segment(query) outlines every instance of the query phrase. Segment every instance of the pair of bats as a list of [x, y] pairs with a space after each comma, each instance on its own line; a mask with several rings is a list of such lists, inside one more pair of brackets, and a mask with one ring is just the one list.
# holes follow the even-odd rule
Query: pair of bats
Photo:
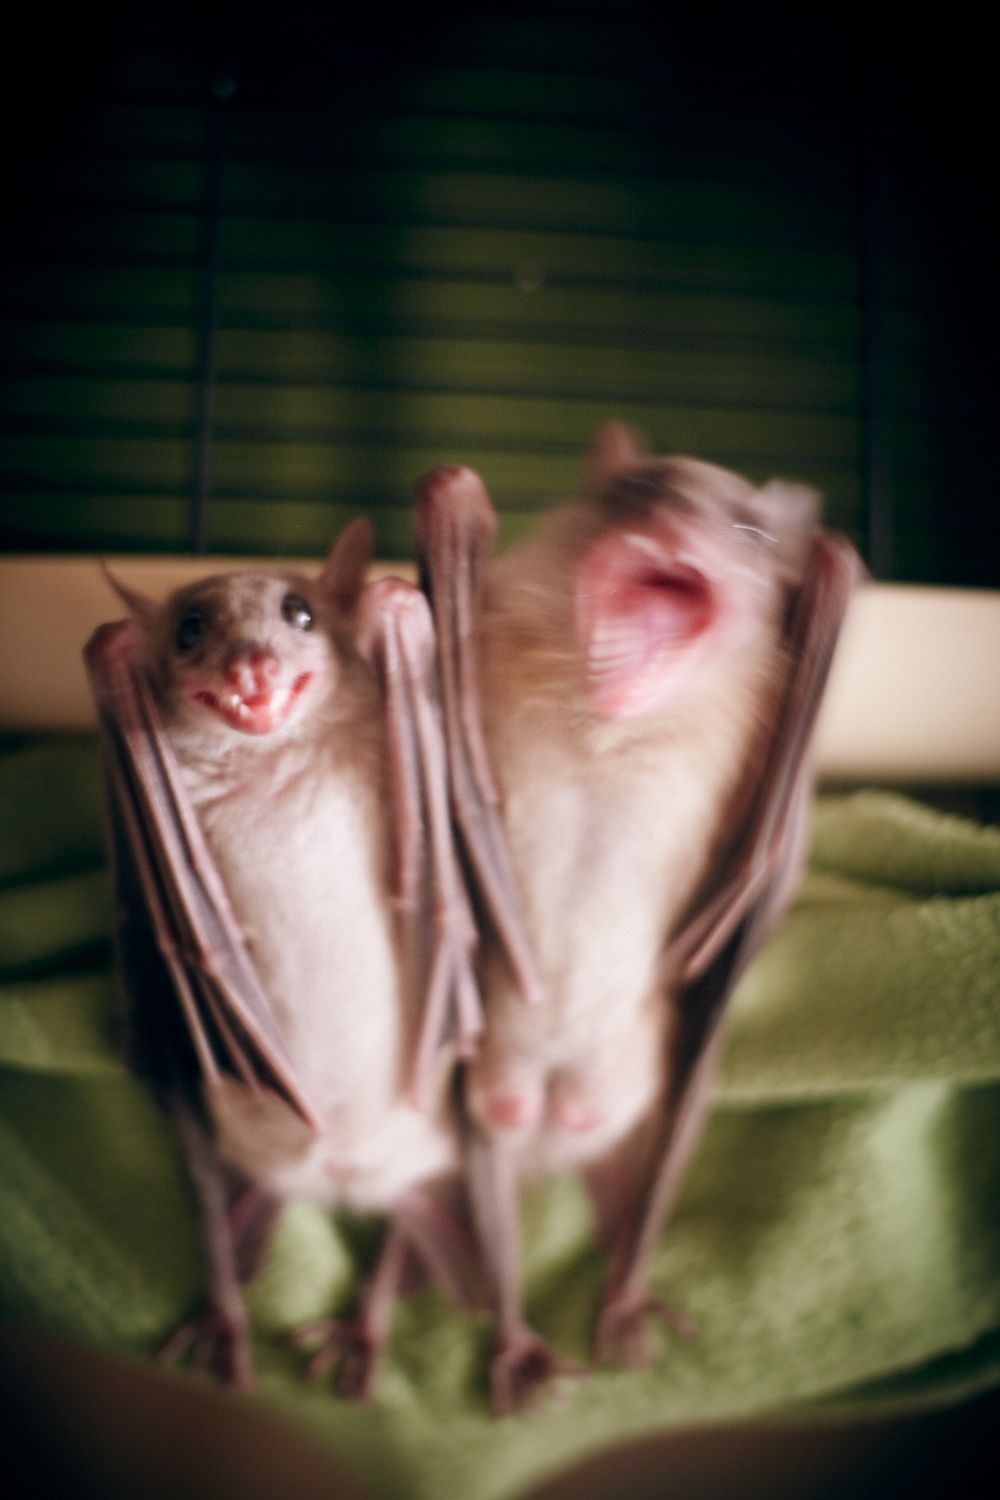
[[612, 424], [597, 433], [580, 501], [555, 508], [532, 539], [493, 560], [495, 514], [482, 482], [470, 469], [442, 466], [420, 481], [416, 517], [422, 587], [366, 577], [372, 540], [365, 521], [346, 529], [316, 580], [271, 571], [205, 579], [157, 605], [116, 583], [130, 618], [99, 629], [86, 649], [103, 735], [132, 1059], [175, 1116], [201, 1214], [209, 1271], [207, 1306], [172, 1342], [238, 1385], [253, 1378], [242, 1294], [282, 1202], [299, 1197], [386, 1216], [385, 1247], [354, 1314], [302, 1330], [316, 1373], [336, 1367], [342, 1392], [370, 1392], [394, 1297], [411, 1261], [423, 1265], [457, 1301], [473, 1304], [485, 1280], [497, 1323], [490, 1384], [496, 1413], [527, 1407], [569, 1366], [526, 1322], [519, 1283], [518, 1185], [528, 1176], [579, 1167], [585, 1173], [610, 1263], [597, 1325], [597, 1353], [635, 1364], [648, 1360], [650, 1315], [673, 1316], [649, 1291], [649, 1262], [705, 1120], [727, 995], [793, 892], [802, 854], [812, 728], [859, 561], [847, 542], [819, 529], [813, 493], [778, 483], [759, 488], [706, 462], [650, 457], [628, 430]]

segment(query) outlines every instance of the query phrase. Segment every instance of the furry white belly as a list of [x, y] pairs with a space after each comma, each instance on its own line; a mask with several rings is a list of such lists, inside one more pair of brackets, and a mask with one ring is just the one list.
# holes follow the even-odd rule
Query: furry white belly
[[719, 778], [661, 755], [622, 778], [612, 758], [581, 758], [557, 739], [504, 736], [498, 763], [508, 774], [503, 817], [525, 905], [526, 920], [542, 976], [543, 999], [537, 1006], [525, 1005], [501, 959], [491, 954], [483, 968], [487, 1031], [469, 1077], [469, 1106], [487, 1130], [502, 1133], [516, 1150], [524, 1173], [544, 1173], [592, 1161], [625, 1137], [647, 1116], [663, 1087], [669, 1008], [661, 967], [665, 936], [702, 872]]
[[349, 1128], [344, 1119], [335, 1115], [327, 1120], [325, 1129], [316, 1137], [277, 1095], [251, 1093], [245, 1086], [227, 1078], [207, 1099], [222, 1159], [277, 1197], [285, 1199], [309, 1199], [330, 1207], [345, 1206], [361, 1212], [390, 1210], [410, 1188], [458, 1168], [453, 1134], [442, 1110], [424, 1114], [403, 1098], [397, 1100], [362, 1127]]
[[413, 1183], [448, 1169], [453, 1159], [451, 1136], [442, 1123], [417, 1111], [404, 1097], [407, 1032], [388, 883], [384, 813], [370, 784], [335, 771], [319, 777], [311, 764], [309, 774], [275, 781], [266, 801], [236, 792], [204, 800], [199, 812], [205, 833], [227, 888], [300, 1085], [324, 1126], [317, 1138], [273, 1095], [255, 1096], [233, 1081], [208, 1098], [221, 1154], [232, 1165], [280, 1197], [304, 1197], [366, 1209], [386, 1207]]

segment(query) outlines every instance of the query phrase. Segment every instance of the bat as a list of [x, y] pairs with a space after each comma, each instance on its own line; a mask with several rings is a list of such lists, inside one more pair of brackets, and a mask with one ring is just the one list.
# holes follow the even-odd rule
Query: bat
[[727, 997], [794, 890], [803, 855], [811, 733], [839, 628], [860, 565], [849, 543], [818, 528], [814, 493], [782, 482], [757, 488], [733, 473], [690, 458], [651, 458], [628, 430], [611, 424], [596, 435], [582, 499], [554, 510], [531, 539], [492, 559], [495, 518], [484, 484], [471, 469], [443, 465], [418, 485], [417, 529], [424, 585], [432, 602], [438, 636], [455, 817], [483, 918], [479, 972], [486, 1028], [465, 1075], [470, 1185], [498, 1321], [490, 1378], [495, 1412], [529, 1406], [558, 1376], [575, 1370], [525, 1322], [519, 1276], [518, 1184], [527, 1177], [578, 1167], [590, 1185], [600, 1239], [611, 1255], [596, 1332], [597, 1355], [639, 1365], [652, 1357], [648, 1321], [656, 1313], [683, 1332], [687, 1323], [649, 1290], [650, 1259], [705, 1121]]
[[197, 1201], [209, 1270], [207, 1305], [167, 1345], [239, 1386], [252, 1383], [252, 1361], [242, 1288], [257, 1266], [281, 1204], [299, 1198], [390, 1218], [384, 1251], [355, 1315], [299, 1330], [298, 1341], [316, 1343], [314, 1374], [336, 1367], [341, 1390], [360, 1397], [371, 1390], [394, 1295], [409, 1261], [421, 1261], [460, 1300], [468, 1294], [470, 1254], [446, 1198], [458, 1165], [449, 1076], [455, 1051], [469, 1050], [480, 1021], [471, 957], [474, 925], [452, 845], [431, 616], [421, 592], [397, 578], [366, 582], [371, 528], [362, 520], [343, 533], [316, 580], [275, 570], [208, 577], [156, 604], [114, 581], [130, 618], [99, 628], [85, 650], [101, 727], [118, 913], [117, 950], [127, 999], [130, 1060], [174, 1117]]

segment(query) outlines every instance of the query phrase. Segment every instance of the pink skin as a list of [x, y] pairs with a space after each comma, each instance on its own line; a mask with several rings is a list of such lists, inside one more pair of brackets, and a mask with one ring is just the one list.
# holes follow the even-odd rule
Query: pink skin
[[252, 647], [235, 655], [228, 663], [223, 676], [226, 687], [225, 694], [202, 687], [191, 691], [192, 699], [208, 708], [233, 729], [249, 735], [266, 735], [286, 724], [297, 710], [300, 700], [314, 679], [315, 673], [305, 672], [298, 675], [288, 688], [281, 683], [282, 665], [275, 653]]
[[655, 515], [648, 520], [603, 535], [586, 550], [578, 566], [575, 594], [577, 628], [588, 676], [588, 701], [593, 712], [607, 719], [627, 719], [664, 706], [697, 670], [712, 632], [718, 629], [729, 612], [726, 597], [713, 576], [721, 571], [710, 540], [697, 525]]
[[494, 1092], [487, 1097], [486, 1111], [492, 1124], [503, 1128], [522, 1129], [537, 1123], [539, 1112], [533, 1105], [533, 1101], [523, 1095], [514, 1093]]

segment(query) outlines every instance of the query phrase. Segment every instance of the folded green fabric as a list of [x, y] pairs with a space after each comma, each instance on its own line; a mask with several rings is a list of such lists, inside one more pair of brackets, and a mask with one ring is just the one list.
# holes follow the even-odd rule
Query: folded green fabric
[[[793, 913], [742, 983], [733, 1005], [729, 1045], [712, 1119], [657, 1260], [656, 1286], [698, 1324], [699, 1337], [683, 1344], [664, 1333], [660, 1362], [649, 1372], [598, 1371], [564, 1400], [533, 1416], [496, 1422], [486, 1412], [487, 1317], [458, 1315], [427, 1290], [401, 1304], [376, 1402], [358, 1409], [302, 1378], [301, 1360], [282, 1335], [299, 1321], [343, 1306], [372, 1250], [372, 1236], [304, 1204], [289, 1209], [252, 1298], [260, 1394], [309, 1428], [386, 1497], [505, 1497], [608, 1442], [681, 1424], [822, 1410], [864, 1412], [951, 1399], [996, 1381], [1000, 1370], [1000, 835], [887, 794], [865, 793], [818, 802], [809, 876]], [[123, 1067], [108, 944], [109, 904], [102, 856], [96, 751], [89, 741], [58, 741], [0, 755], [0, 1294], [4, 1315], [145, 1356], [198, 1304], [201, 1278], [196, 1229], [170, 1129]], [[579, 1184], [564, 1178], [527, 1194], [526, 1267], [530, 1314], [566, 1354], [585, 1359], [603, 1270]]]

